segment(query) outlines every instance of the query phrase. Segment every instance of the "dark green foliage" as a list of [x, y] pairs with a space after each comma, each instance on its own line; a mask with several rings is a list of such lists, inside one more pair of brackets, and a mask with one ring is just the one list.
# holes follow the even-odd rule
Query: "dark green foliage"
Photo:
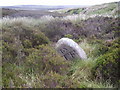
[[[33, 36], [32, 45], [33, 47], [44, 44], [48, 44], [49, 43], [49, 39], [42, 33], [41, 32], [39, 33], [36, 32]], [[36, 35], [36, 33], [37, 33], [37, 34]]]
[[85, 9], [83, 8], [80, 8], [76, 9], [71, 9], [64, 13], [73, 14], [80, 14], [80, 12], [81, 12]]
[[12, 47], [12, 45], [11, 45], [6, 42], [2, 42], [3, 45], [2, 46], [3, 53], [2, 54], [2, 59], [3, 63], [6, 62], [14, 62], [15, 60], [16, 55], [17, 57], [16, 48]]
[[[114, 33], [114, 37], [119, 37], [120, 35], [120, 26], [116, 26], [118, 27], [113, 27], [114, 30], [115, 28]], [[118, 22], [120, 20], [119, 18]]]
[[24, 80], [20, 78], [20, 73], [21, 75], [24, 71], [21, 69], [24, 67], [20, 66], [20, 67], [14, 64], [12, 64], [9, 62], [7, 63], [5, 63], [2, 67], [2, 77], [3, 87], [12, 87], [10, 88], [16, 87], [20, 87], [24, 85], [25, 83], [25, 81]]
[[108, 81], [112, 83], [113, 84], [118, 85], [118, 80], [119, 82], [120, 78], [118, 75], [119, 75], [119, 70], [120, 72], [118, 65], [119, 67], [120, 61], [120, 46], [119, 41], [120, 39], [117, 39], [119, 40], [114, 40], [116, 41], [112, 42], [112, 45], [109, 50], [110, 51], [108, 51], [103, 55], [102, 55], [97, 59], [96, 64], [92, 70], [93, 75], [97, 80], [104, 81]]
[[25, 25], [24, 25], [20, 22], [16, 22], [18, 23], [14, 23], [9, 25], [3, 25], [3, 43], [2, 41], [3, 45], [2, 47], [3, 51], [3, 58], [2, 56], [3, 63], [8, 61], [9, 62], [14, 62], [19, 59], [21, 59], [26, 56], [23, 55], [26, 54], [26, 49], [31, 48], [33, 48], [39, 45], [46, 44], [50, 43], [49, 42], [49, 39], [41, 32], [37, 29], [35, 30], [34, 31], [33, 27]]
[[[77, 87], [78, 85], [79, 84], [75, 81], [73, 81], [69, 78], [71, 77], [66, 76], [69, 68], [70, 66], [70, 62], [67, 61], [56, 53], [56, 51], [54, 51], [54, 49], [47, 45], [48, 46], [42, 45], [41, 45], [36, 48], [38, 49], [32, 49], [32, 52], [28, 52], [30, 53], [22, 63], [18, 65], [17, 64], [8, 62], [3, 64], [3, 73], [2, 71], [3, 79], [3, 87], [28, 87], [30, 86], [28, 84], [29, 81], [25, 80], [28, 78], [24, 78], [25, 76], [31, 78], [30, 80], [32, 83], [32, 79], [33, 80], [31, 76], [35, 76], [35, 79], [37, 79], [37, 83], [35, 85], [29, 87], [31, 87], [42, 87], [46, 88], [64, 87]], [[40, 83], [40, 85], [37, 84]]]
[[70, 34], [66, 34], [65, 37], [67, 38], [71, 38], [71, 40], [73, 36]]
[[107, 42], [102, 41], [104, 40], [99, 40], [97, 39], [92, 41], [89, 43], [96, 45], [94, 52], [93, 50], [91, 54], [95, 57], [97, 57], [104, 54], [108, 51], [110, 46], [111, 46], [111, 43]]
[[45, 74], [46, 73], [49, 71], [49, 72], [51, 71], [62, 74], [62, 73], [66, 73], [68, 65], [67, 61], [63, 60], [65, 59], [63, 58], [56, 53], [54, 49], [49, 46], [45, 46], [44, 45], [36, 47], [39, 49], [33, 49], [34, 53], [33, 51], [27, 58], [26, 63], [27, 63], [29, 68], [36, 72]]
[[23, 44], [24, 48], [32, 48], [32, 42], [31, 44], [30, 40], [27, 40], [27, 39], [23, 41]]

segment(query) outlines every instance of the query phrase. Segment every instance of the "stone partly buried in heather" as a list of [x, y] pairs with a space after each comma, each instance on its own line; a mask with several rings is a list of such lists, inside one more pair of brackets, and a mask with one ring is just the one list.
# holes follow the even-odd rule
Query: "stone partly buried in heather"
[[56, 45], [56, 49], [58, 52], [58, 54], [59, 52], [61, 56], [62, 56], [67, 60], [81, 59], [85, 60], [86, 59], [87, 59], [86, 53], [84, 51], [78, 44], [71, 39], [67, 38], [63, 38], [59, 40]]

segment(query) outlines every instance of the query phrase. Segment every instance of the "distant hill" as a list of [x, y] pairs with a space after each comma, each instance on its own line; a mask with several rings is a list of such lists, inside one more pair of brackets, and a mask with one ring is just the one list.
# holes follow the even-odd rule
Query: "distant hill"
[[39, 18], [43, 16], [49, 16], [58, 17], [62, 17], [68, 15], [68, 14], [61, 13], [55, 12], [51, 12], [48, 10], [22, 10], [14, 9], [6, 8], [2, 8], [2, 17], [7, 17], [5, 16], [14, 17], [28, 17]]
[[65, 5], [55, 6], [41, 5], [17, 5], [15, 6], [5, 6], [1, 8], [5, 8], [13, 9], [22, 10], [54, 10], [59, 9], [72, 8], [79, 8], [77, 7], [81, 8], [79, 7], [84, 7], [86, 6], [76, 5]]
[[5, 17], [3, 16], [18, 17], [33, 17], [38, 18], [45, 15], [49, 15], [54, 17], [58, 16], [57, 17], [65, 16], [68, 15], [68, 14], [56, 12], [50, 12], [53, 10], [61, 10], [62, 9], [63, 10], [67, 8], [68, 9], [72, 8], [76, 8], [80, 7], [78, 8], [84, 7], [86, 6], [80, 6], [74, 5], [76, 6], [72, 5], [60, 6], [54, 6], [40, 5], [18, 5], [16, 6], [8, 6], [0, 7], [1, 9], [2, 7], [2, 16]]
[[10, 9], [6, 8], [2, 8], [2, 14], [3, 18], [5, 16], [7, 16], [18, 12], [18, 10]]

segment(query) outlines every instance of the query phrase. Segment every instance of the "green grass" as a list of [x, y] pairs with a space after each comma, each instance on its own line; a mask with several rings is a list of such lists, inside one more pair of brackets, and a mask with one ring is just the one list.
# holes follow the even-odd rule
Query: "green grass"
[[91, 70], [94, 66], [96, 62], [94, 59], [90, 58], [86, 59], [88, 60], [78, 60], [73, 62], [70, 70], [71, 74], [71, 79], [78, 82], [79, 84], [79, 88], [113, 88], [113, 85], [109, 84], [109, 82], [101, 83], [103, 82], [98, 82], [95, 80], [90, 77], [92, 77]]
[[94, 10], [91, 12], [89, 12], [89, 15], [94, 14], [109, 14], [118, 7], [116, 3], [110, 3], [112, 4], [108, 4], [108, 6], [104, 8], [102, 8], [98, 10]]
[[83, 40], [81, 40], [83, 41], [79, 43], [79, 45], [86, 53], [88, 57], [93, 57], [91, 56], [90, 56], [93, 51], [94, 51], [96, 46], [92, 44], [89, 44], [87, 40], [85, 39]]
[[85, 9], [81, 8], [77, 8], [79, 9], [71, 9], [65, 12], [65, 13], [72, 14], [80, 14], [80, 12], [81, 12]]

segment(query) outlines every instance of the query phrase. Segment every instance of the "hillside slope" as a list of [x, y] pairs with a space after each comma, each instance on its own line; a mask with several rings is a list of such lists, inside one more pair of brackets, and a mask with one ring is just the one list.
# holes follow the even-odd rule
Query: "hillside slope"
[[71, 10], [66, 11], [66, 13], [73, 14], [84, 14], [88, 15], [101, 14], [109, 14], [107, 15], [111, 14], [109, 15], [113, 14], [111, 15], [117, 14], [118, 8], [118, 2], [114, 2], [112, 3], [108, 3], [100, 5], [97, 5], [85, 8], [69, 9]]

